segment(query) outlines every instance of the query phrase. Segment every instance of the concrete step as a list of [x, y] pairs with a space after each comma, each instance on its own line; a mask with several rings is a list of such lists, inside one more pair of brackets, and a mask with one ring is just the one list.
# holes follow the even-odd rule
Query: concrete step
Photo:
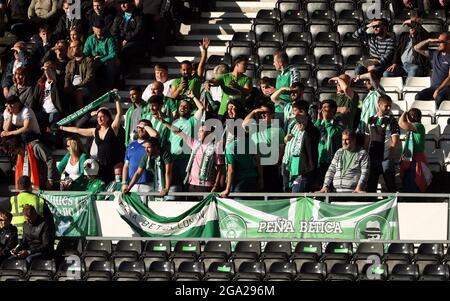
[[248, 13], [253, 12], [257, 12], [261, 9], [272, 9], [276, 7], [276, 1], [263, 1], [262, 2], [256, 1], [216, 1], [216, 8], [218, 11], [237, 12], [243, 12]]
[[225, 11], [227, 12], [216, 11], [218, 12], [202, 12], [201, 14], [201, 18], [204, 19], [252, 19], [256, 17], [257, 12], [231, 12]]
[[[209, 35], [203, 35], [199, 34], [199, 35], [194, 34], [190, 34], [183, 37], [184, 41], [198, 41], [198, 42], [202, 41], [203, 38], [206, 37], [211, 41], [211, 44], [214, 41], [229, 41], [231, 40], [233, 36], [232, 34], [214, 35], [215, 34]], [[183, 41], [183, 40], [179, 41], [178, 40], [177, 44]]]
[[231, 35], [237, 32], [249, 32], [251, 29], [252, 23], [241, 23], [219, 24], [197, 24], [199, 23], [190, 25], [189, 34], [212, 34]]
[[[195, 55], [200, 56], [200, 52], [198, 46], [168, 46], [167, 45], [166, 50], [167, 55]], [[208, 54], [211, 55], [223, 55], [226, 51], [227, 46], [210, 46], [208, 49]]]

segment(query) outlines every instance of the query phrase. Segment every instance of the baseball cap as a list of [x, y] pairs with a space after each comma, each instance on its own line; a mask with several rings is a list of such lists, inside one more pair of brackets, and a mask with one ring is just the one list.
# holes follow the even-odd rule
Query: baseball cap
[[96, 160], [92, 159], [87, 159], [84, 163], [83, 167], [84, 173], [84, 175], [93, 176], [98, 175], [99, 167], [99, 165]]

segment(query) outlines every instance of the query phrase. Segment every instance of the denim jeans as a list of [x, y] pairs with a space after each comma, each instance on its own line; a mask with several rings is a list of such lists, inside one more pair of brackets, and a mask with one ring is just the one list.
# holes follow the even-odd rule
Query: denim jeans
[[256, 191], [257, 187], [257, 179], [253, 177], [249, 177], [251, 178], [244, 178], [237, 182], [232, 184], [231, 191], [232, 192], [238, 193], [241, 192], [252, 192]]
[[292, 190], [293, 193], [304, 192], [309, 192], [313, 190], [312, 187], [312, 186], [314, 182], [314, 177], [312, 176], [304, 176], [300, 175], [293, 181]]
[[[436, 89], [435, 87], [431, 87], [423, 90], [417, 93], [415, 97], [415, 100], [433, 100], [433, 93], [434, 93]], [[434, 99], [436, 103], [436, 106], [439, 107], [442, 101], [449, 99], [450, 95], [450, 87], [446, 87], [440, 91], [435, 99]]]
[[397, 66], [397, 68], [393, 71], [394, 72], [384, 71], [383, 76], [386, 77], [400, 77], [398, 76], [405, 77], [413, 77], [420, 76], [422, 75], [422, 71], [417, 64], [412, 64], [406, 63], [401, 66]]
[[402, 180], [402, 188], [403, 192], [408, 193], [420, 193], [420, 191], [416, 183], [415, 184], [416, 172], [416, 163], [417, 162], [413, 161], [410, 164], [410, 168], [406, 171]]

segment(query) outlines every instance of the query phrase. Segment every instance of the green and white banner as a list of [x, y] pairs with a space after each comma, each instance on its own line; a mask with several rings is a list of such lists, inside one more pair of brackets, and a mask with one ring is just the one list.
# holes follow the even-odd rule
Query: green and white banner
[[266, 201], [238, 200], [217, 198], [217, 204], [221, 237], [232, 238], [307, 238], [330, 239], [384, 239], [389, 240], [399, 239], [397, 204], [396, 196], [377, 202], [363, 205], [331, 204], [309, 198], [308, 197]]
[[[142, 236], [159, 237], [169, 236], [172, 237], [219, 237], [220, 233], [219, 230], [216, 204], [214, 195], [209, 196], [193, 207], [176, 217], [171, 217], [161, 216], [157, 214], [143, 204], [140, 197], [136, 193], [123, 194], [120, 192], [114, 192], [114, 201], [118, 212], [123, 219], [137, 232]], [[168, 206], [176, 204], [168, 202]]]
[[54, 193], [41, 193], [39, 196], [47, 200], [48, 206], [53, 215], [54, 219], [57, 236], [98, 236], [100, 235], [97, 223], [97, 216], [94, 202], [96, 197], [91, 193], [81, 192], [83, 193], [69, 192]]

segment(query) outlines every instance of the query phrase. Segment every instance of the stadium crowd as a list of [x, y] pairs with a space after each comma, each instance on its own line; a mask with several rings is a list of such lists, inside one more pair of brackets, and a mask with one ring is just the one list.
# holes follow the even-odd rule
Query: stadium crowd
[[[222, 197], [234, 192], [331, 192], [374, 192], [378, 190], [379, 176], [383, 176], [386, 191], [425, 192], [432, 178], [425, 155], [425, 129], [421, 122], [421, 110], [413, 108], [396, 117], [391, 113], [392, 101], [380, 84], [381, 76], [431, 76], [431, 86], [417, 94], [416, 99], [435, 101], [438, 105], [450, 95], [450, 36], [446, 33], [431, 39], [417, 17], [404, 21], [410, 30], [401, 35], [397, 47], [395, 37], [388, 33], [388, 20], [377, 18], [355, 32], [353, 37], [367, 45], [370, 58], [361, 62], [353, 78], [345, 73], [328, 80], [336, 89], [334, 96], [319, 103], [303, 100], [304, 85], [299, 80], [300, 70], [290, 65], [286, 51], [275, 51], [273, 65], [279, 73], [276, 78], [261, 78], [259, 87], [253, 87], [252, 79], [245, 75], [250, 59], [244, 56], [234, 58], [233, 65], [219, 64], [214, 70], [214, 79], [204, 79], [209, 40], [205, 38], [199, 43], [200, 59], [198, 63], [187, 61], [180, 62], [180, 77], [170, 80], [167, 65], [159, 63], [154, 66], [154, 78], [144, 90], [137, 86], [128, 88], [130, 105], [124, 113], [124, 103], [116, 93], [109, 93], [115, 104], [115, 115], [106, 107], [97, 108], [71, 125], [58, 125], [58, 121], [91, 103], [95, 99], [115, 88], [123, 88], [123, 81], [136, 71], [136, 59], [151, 55], [161, 55], [166, 44], [171, 20], [165, 7], [146, 7], [156, 1], [118, 0], [116, 7], [114, 2], [101, 0], [85, 1], [81, 18], [73, 17], [68, 0], [63, 1], [61, 14], [55, 1], [33, 0], [28, 8], [20, 0], [9, 6], [11, 29], [20, 39], [12, 47], [12, 56], [3, 73], [2, 84], [5, 105], [0, 143], [2, 155], [9, 155], [16, 163], [16, 183], [21, 175], [29, 175], [35, 188], [92, 191], [114, 190], [146, 192], [156, 191], [169, 200], [168, 192], [219, 192]], [[362, 100], [352, 88], [353, 82], [363, 81], [368, 94]], [[52, 155], [52, 150], [62, 145], [67, 148], [67, 153], [58, 164]], [[397, 185], [395, 163], [400, 163], [401, 188]], [[403, 151], [400, 142], [401, 128], [406, 133]], [[437, 50], [428, 49], [431, 44], [437, 44]]]

